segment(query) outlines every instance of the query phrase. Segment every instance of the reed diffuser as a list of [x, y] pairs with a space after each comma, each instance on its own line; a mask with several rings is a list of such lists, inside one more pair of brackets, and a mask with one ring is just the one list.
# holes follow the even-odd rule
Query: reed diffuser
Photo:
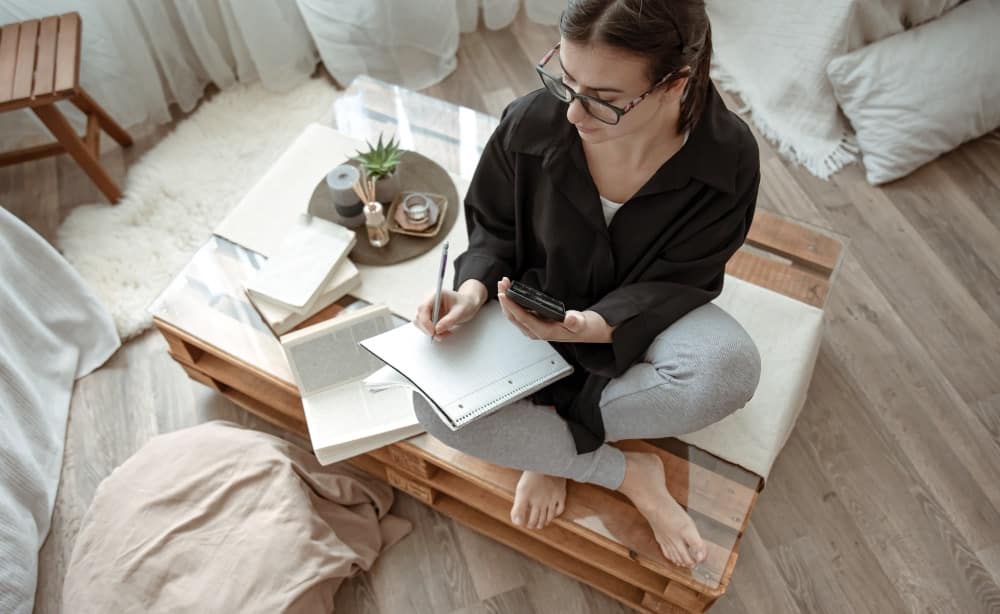
[[362, 166], [358, 182], [354, 184], [354, 190], [365, 204], [365, 221], [369, 242], [373, 247], [380, 248], [389, 244], [390, 236], [387, 217], [384, 213], [382, 204], [375, 198], [375, 178], [371, 177]]

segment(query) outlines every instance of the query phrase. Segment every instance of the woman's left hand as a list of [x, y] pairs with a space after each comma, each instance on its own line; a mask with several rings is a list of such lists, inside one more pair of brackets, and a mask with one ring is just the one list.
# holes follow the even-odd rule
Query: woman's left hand
[[540, 318], [507, 298], [505, 294], [512, 282], [505, 276], [498, 284], [498, 297], [503, 314], [529, 338], [563, 342], [576, 342], [607, 343], [611, 342], [614, 328], [608, 325], [601, 315], [593, 311], [585, 311], [567, 310], [565, 318], [562, 322], [558, 322]]

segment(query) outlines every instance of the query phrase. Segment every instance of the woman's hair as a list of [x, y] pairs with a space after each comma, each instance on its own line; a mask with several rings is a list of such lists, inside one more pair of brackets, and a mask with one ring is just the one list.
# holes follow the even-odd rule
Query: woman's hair
[[[711, 29], [703, 0], [570, 0], [560, 19], [560, 33], [567, 40], [579, 43], [599, 42], [647, 58], [651, 83], [673, 72], [670, 81], [688, 76], [689, 80], [681, 104], [678, 130], [682, 132], [692, 129], [700, 119], [710, 87], [709, 73], [712, 50]], [[680, 70], [690, 66], [690, 73]]]

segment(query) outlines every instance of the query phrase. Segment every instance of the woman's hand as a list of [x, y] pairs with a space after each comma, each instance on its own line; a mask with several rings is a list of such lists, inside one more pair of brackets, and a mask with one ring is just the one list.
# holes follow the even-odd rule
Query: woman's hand
[[501, 307], [506, 317], [518, 327], [528, 338], [552, 341], [571, 342], [611, 343], [614, 327], [608, 325], [601, 315], [593, 311], [585, 311], [567, 310], [565, 318], [561, 323], [540, 318], [508, 299], [505, 294], [512, 282], [505, 276], [498, 284], [498, 296]]
[[470, 279], [463, 283], [457, 291], [442, 289], [439, 309], [438, 320], [435, 327], [432, 320], [435, 298], [435, 293], [431, 293], [418, 307], [414, 323], [420, 330], [430, 335], [437, 341], [450, 335], [452, 330], [463, 323], [472, 319], [478, 312], [487, 297], [487, 293], [485, 285], [477, 280]]

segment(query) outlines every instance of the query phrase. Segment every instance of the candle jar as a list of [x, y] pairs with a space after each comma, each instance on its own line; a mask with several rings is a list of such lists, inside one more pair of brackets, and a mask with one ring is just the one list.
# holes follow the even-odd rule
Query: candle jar
[[354, 191], [353, 186], [359, 179], [360, 175], [358, 168], [348, 164], [344, 164], [335, 168], [327, 174], [326, 181], [334, 207], [340, 223], [350, 228], [356, 228], [365, 223], [364, 204]]
[[390, 237], [388, 221], [384, 213], [382, 205], [377, 201], [372, 201], [367, 204], [365, 208], [365, 220], [369, 241], [372, 246], [379, 248], [383, 247], [389, 243]]

